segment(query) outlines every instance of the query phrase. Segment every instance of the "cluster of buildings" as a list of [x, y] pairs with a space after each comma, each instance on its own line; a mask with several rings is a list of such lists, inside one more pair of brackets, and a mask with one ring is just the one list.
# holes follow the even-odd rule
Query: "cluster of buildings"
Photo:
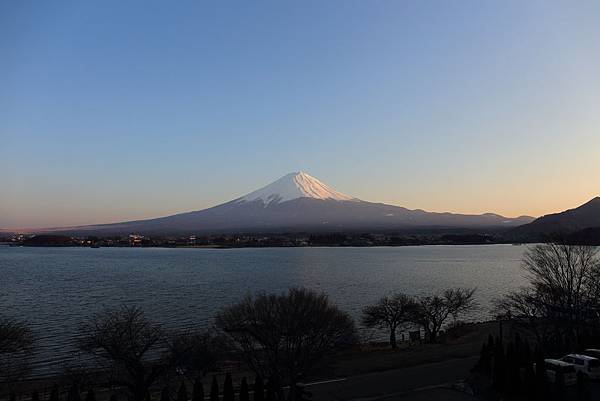
[[253, 247], [293, 247], [316, 246], [352, 246], [356, 247], [417, 245], [432, 244], [477, 244], [494, 243], [498, 240], [491, 235], [477, 234], [405, 235], [388, 233], [324, 233], [310, 234], [304, 233], [224, 235], [149, 236], [138, 233], [132, 233], [127, 235], [100, 237], [96, 236], [76, 237], [60, 235], [44, 234], [40, 235], [16, 234], [0, 238], [0, 242], [6, 243], [17, 246], [80, 246], [97, 248], [102, 247], [203, 247], [226, 248]]

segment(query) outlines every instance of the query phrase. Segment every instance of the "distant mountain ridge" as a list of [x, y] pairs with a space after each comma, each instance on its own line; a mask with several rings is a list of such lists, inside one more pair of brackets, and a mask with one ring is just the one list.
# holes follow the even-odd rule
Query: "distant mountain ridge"
[[546, 215], [534, 220], [530, 223], [515, 228], [508, 232], [507, 235], [514, 238], [527, 239], [539, 239], [545, 236], [556, 234], [570, 234], [585, 230], [600, 228], [600, 197], [595, 197], [586, 203], [576, 208], [557, 213]]
[[412, 210], [402, 207], [365, 201], [342, 193], [304, 172], [294, 172], [286, 175], [266, 186], [229, 202], [206, 209], [159, 218], [119, 223], [54, 229], [50, 231], [76, 233], [91, 233], [99, 235], [136, 233], [149, 234], [191, 234], [214, 233], [327, 231], [405, 229], [429, 227], [447, 228], [470, 228], [487, 227], [508, 228], [531, 222], [534, 218], [526, 216], [515, 218], [508, 218], [492, 213], [477, 215], [427, 212], [422, 210]]

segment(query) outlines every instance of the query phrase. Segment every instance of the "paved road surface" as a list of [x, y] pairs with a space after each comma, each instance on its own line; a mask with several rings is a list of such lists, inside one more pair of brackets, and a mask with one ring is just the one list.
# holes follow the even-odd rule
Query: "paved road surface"
[[365, 400], [401, 398], [405, 394], [414, 390], [455, 382], [467, 377], [471, 369], [477, 361], [477, 356], [469, 357], [393, 370], [350, 377], [342, 380], [311, 384], [309, 389], [313, 394], [313, 401]]
[[438, 388], [434, 389], [414, 392], [402, 395], [383, 398], [384, 401], [476, 401], [477, 399], [470, 395], [451, 389]]

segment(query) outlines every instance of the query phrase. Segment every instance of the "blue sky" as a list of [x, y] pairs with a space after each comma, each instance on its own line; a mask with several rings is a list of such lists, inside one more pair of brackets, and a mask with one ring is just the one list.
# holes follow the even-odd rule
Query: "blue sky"
[[600, 23], [600, 2], [504, 1], [430, 1], [225, 2], [19, 1], [0, 4], [0, 227], [67, 225], [136, 219], [200, 209], [237, 197], [292, 171], [304, 170], [341, 191], [363, 199], [437, 211], [539, 215], [575, 206], [600, 194]]

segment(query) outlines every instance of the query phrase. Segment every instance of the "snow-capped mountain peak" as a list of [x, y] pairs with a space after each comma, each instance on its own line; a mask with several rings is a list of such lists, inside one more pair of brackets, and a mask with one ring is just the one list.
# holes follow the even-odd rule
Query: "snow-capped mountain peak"
[[364, 230], [371, 233], [376, 230], [417, 229], [436, 227], [477, 227], [482, 228], [515, 226], [529, 222], [534, 218], [522, 218], [510, 219], [497, 215], [470, 215], [428, 212], [421, 210], [412, 210], [397, 206], [363, 201], [341, 193], [302, 171], [289, 174], [266, 186], [243, 197], [205, 209], [152, 219], [122, 222], [118, 223], [44, 230], [74, 235], [96, 233], [100, 235], [123, 235], [137, 233], [152, 235], [178, 234], [193, 235], [200, 233], [260, 233], [301, 232], [306, 233], [324, 231]]
[[356, 201], [357, 199], [337, 191], [307, 173], [301, 171], [288, 174], [268, 185], [264, 187], [239, 198], [239, 202], [247, 202], [260, 200], [266, 205], [273, 202], [278, 203], [304, 197], [326, 200], [351, 201]]

